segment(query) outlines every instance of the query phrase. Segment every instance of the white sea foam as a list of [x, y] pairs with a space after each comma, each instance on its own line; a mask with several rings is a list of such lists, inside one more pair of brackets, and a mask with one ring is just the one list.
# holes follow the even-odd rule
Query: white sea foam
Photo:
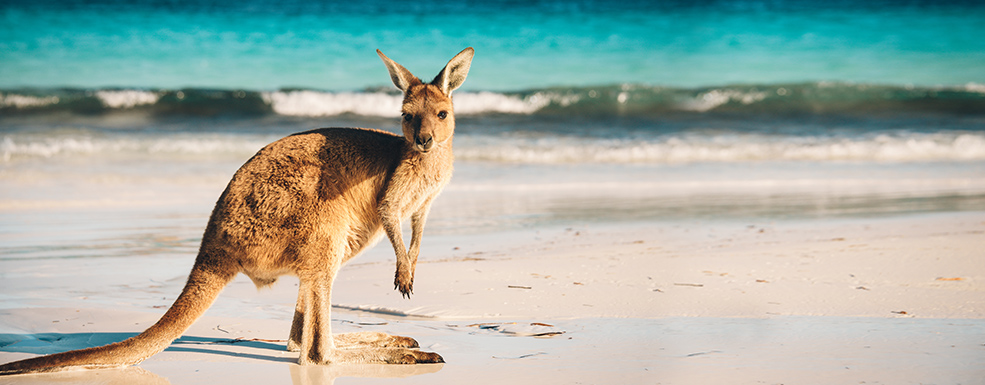
[[395, 117], [400, 115], [400, 110], [402, 99], [401, 95], [382, 93], [372, 93], [340, 92], [336, 93], [305, 90], [289, 91], [265, 92], [260, 95], [268, 103], [275, 112], [282, 115], [299, 116], [331, 116], [348, 113], [370, 116]]
[[22, 108], [41, 107], [58, 103], [60, 99], [56, 96], [38, 97], [7, 93], [0, 93], [0, 107], [11, 107]]
[[462, 92], [454, 94], [455, 110], [457, 114], [503, 113], [520, 114], [529, 114], [533, 113], [547, 105], [551, 102], [550, 98], [543, 97], [538, 93], [525, 98], [498, 93], [488, 92], [482, 92], [474, 93]]
[[[576, 163], [633, 163], [672, 164], [702, 162], [836, 161], [869, 162], [985, 161], [985, 133], [941, 132], [935, 133], [884, 134], [852, 138], [846, 137], [797, 137], [754, 134], [708, 135], [686, 134], [643, 140], [626, 138], [604, 139], [569, 136], [565, 137], [491, 136], [464, 134], [456, 137], [456, 158], [462, 160], [516, 163], [553, 164]], [[122, 136], [60, 135], [34, 136], [5, 135], [0, 142], [0, 161], [21, 159], [82, 156], [147, 155], [175, 157], [194, 156], [216, 156], [247, 157], [278, 137], [263, 135], [227, 135], [201, 134]]]
[[541, 91], [525, 96], [512, 95], [489, 92], [467, 93], [455, 93], [454, 98], [456, 113], [461, 114], [501, 113], [514, 114], [532, 114], [552, 104], [562, 107], [567, 107], [580, 101], [583, 96], [573, 90], [569, 92], [555, 91]]
[[985, 84], [981, 84], [972, 82], [965, 84], [964, 89], [965, 91], [981, 93], [985, 93]]
[[103, 90], [95, 92], [95, 96], [107, 107], [114, 108], [132, 108], [136, 106], [152, 104], [156, 103], [160, 98], [161, 94], [153, 92], [136, 90]]
[[7, 135], [0, 144], [0, 157], [5, 161], [9, 161], [16, 157], [39, 157], [48, 158], [63, 153], [90, 153], [94, 152], [94, 146], [90, 140], [79, 138], [70, 138], [50, 139], [38, 141], [30, 141], [16, 140]]
[[923, 161], [985, 161], [985, 134], [957, 134], [937, 133], [899, 137], [886, 135], [858, 139], [838, 138], [779, 138], [757, 135], [708, 137], [677, 136], [651, 141], [640, 141], [625, 139], [550, 138], [528, 139], [517, 138], [501, 139], [461, 137], [457, 141], [456, 158], [464, 160], [545, 164], [582, 163], [657, 163], [796, 161], [918, 162]]
[[[733, 101], [748, 105], [763, 100], [767, 96], [767, 92], [742, 92], [735, 90], [720, 90], [716, 89], [703, 93], [692, 99], [679, 104], [679, 108], [689, 111], [705, 112], [725, 104]], [[786, 94], [786, 90], [783, 89], [781, 96]]]
[[[392, 117], [399, 116], [402, 99], [402, 95], [378, 92], [325, 92], [306, 90], [288, 91], [267, 92], [260, 94], [264, 101], [270, 105], [274, 112], [282, 115], [299, 116], [332, 116], [347, 113], [369, 116]], [[548, 93], [537, 93], [526, 97], [522, 97], [491, 92], [460, 92], [454, 94], [455, 112], [460, 115], [491, 113], [530, 114], [553, 102], [566, 105], [572, 102], [571, 98]]]
[[8, 135], [0, 142], [0, 159], [6, 162], [17, 159], [86, 156], [100, 156], [132, 154], [136, 156], [157, 155], [173, 156], [228, 155], [240, 157], [252, 154], [275, 138], [270, 137], [252, 136], [186, 135], [162, 137], [158, 136], [105, 138], [86, 136], [15, 137]]

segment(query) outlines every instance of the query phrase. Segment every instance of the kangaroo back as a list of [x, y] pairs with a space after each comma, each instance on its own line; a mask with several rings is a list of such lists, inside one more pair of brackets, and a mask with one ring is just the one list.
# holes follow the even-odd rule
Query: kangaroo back
[[185, 331], [209, 308], [223, 288], [229, 283], [235, 274], [212, 271], [196, 263], [181, 294], [159, 321], [142, 333], [126, 340], [108, 345], [42, 356], [0, 365], [0, 375], [52, 372], [80, 368], [90, 369], [122, 367], [136, 364], [162, 351]]

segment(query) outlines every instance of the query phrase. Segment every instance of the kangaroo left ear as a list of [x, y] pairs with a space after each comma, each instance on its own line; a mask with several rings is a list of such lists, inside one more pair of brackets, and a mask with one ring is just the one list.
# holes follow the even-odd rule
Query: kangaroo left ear
[[474, 48], [468, 47], [453, 57], [440, 73], [432, 80], [431, 84], [439, 87], [445, 95], [450, 96], [452, 91], [460, 87], [464, 82], [468, 74], [474, 54]]
[[406, 92], [412, 85], [421, 84], [421, 81], [403, 66], [395, 62], [382, 53], [378, 48], [377, 52], [379, 56], [383, 61], [390, 75], [392, 81], [396, 87], [402, 91]]

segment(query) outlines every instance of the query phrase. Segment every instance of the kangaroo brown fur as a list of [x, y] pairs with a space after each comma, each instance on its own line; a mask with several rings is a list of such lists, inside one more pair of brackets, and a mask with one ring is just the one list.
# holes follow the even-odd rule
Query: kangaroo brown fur
[[[0, 374], [49, 372], [73, 368], [102, 368], [134, 365], [165, 349], [195, 322], [211, 305], [223, 288], [239, 273], [247, 274], [259, 288], [274, 283], [280, 275], [295, 274], [301, 282], [287, 349], [300, 352], [299, 364], [364, 363], [443, 363], [439, 354], [420, 351], [415, 339], [378, 333], [330, 334], [331, 287], [342, 265], [379, 240], [385, 232], [396, 252], [395, 288], [408, 298], [412, 292], [414, 275], [424, 225], [432, 202], [451, 178], [453, 161], [452, 142], [455, 125], [451, 93], [465, 81], [474, 52], [470, 47], [457, 54], [431, 83], [425, 83], [377, 50], [396, 86], [404, 92], [402, 111], [402, 136], [370, 129], [325, 128], [292, 135], [265, 146], [238, 170], [218, 200], [206, 228], [200, 250], [183, 291], [158, 322], [135, 337], [109, 345], [43, 356], [0, 365]], [[410, 217], [413, 232], [407, 249], [401, 233], [401, 221]]]

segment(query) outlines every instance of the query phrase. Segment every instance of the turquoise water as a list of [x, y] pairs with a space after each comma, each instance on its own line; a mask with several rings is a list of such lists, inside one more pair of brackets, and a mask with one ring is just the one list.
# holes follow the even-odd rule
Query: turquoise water
[[[375, 51], [376, 47], [427, 80], [463, 47], [474, 46], [477, 53], [464, 88], [455, 92], [457, 175], [446, 196], [456, 209], [434, 214], [431, 228], [476, 230], [597, 220], [662, 220], [670, 218], [807, 217], [985, 210], [985, 5], [979, 2], [901, 1], [854, 2], [770, 1], [641, 2], [575, 1], [448, 1], [426, 2], [378, 1], [329, 4], [307, 1], [47, 1], [0, 3], [0, 211], [31, 213], [46, 207], [119, 208], [156, 204], [195, 208], [202, 218], [234, 170], [265, 144], [292, 133], [327, 126], [373, 127], [397, 132], [400, 99]], [[10, 220], [0, 222], [0, 233], [23, 227]]]
[[869, 2], [753, 1], [666, 2], [550, 1], [427, 2], [379, 1], [326, 4], [301, 1], [55, 1], [7, 2], [0, 4], [0, 88], [35, 87], [117, 87], [162, 88], [192, 87], [263, 90], [292, 87], [339, 91], [389, 85], [374, 51], [377, 47], [424, 78], [430, 78], [450, 56], [469, 45], [478, 52], [465, 90], [519, 90], [558, 86], [606, 85], [622, 83], [684, 87], [837, 81], [919, 86], [985, 84], [985, 4], [980, 2], [896, 1]]

